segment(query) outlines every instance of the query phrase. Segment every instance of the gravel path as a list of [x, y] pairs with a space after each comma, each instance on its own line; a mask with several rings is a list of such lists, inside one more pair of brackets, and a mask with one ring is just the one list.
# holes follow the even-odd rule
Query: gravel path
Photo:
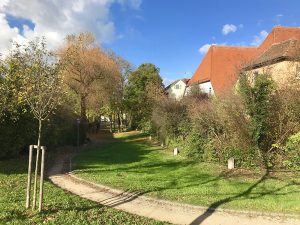
[[143, 196], [139, 192], [134, 193], [113, 189], [109, 187], [89, 182], [77, 177], [70, 172], [70, 160], [72, 155], [64, 155], [64, 157], [60, 157], [49, 171], [49, 179], [58, 186], [83, 198], [98, 202], [98, 203], [134, 214], [155, 219], [159, 221], [166, 221], [175, 224], [189, 224], [193, 225], [197, 224], [210, 225], [291, 225], [300, 225], [300, 218], [287, 217], [283, 215], [275, 214], [268, 214], [248, 212], [241, 212], [230, 210], [221, 210], [223, 209], [212, 210], [208, 208], [176, 203]]

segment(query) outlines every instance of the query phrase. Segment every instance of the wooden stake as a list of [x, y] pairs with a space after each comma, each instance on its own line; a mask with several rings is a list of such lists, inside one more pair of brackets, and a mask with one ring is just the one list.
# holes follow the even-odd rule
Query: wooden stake
[[39, 199], [39, 211], [40, 213], [42, 209], [43, 193], [43, 188], [44, 172], [44, 167], [45, 155], [45, 151], [46, 151], [45, 147], [41, 147], [42, 151], [41, 161], [41, 165], [40, 180], [40, 189], [39, 196], [40, 194]]
[[32, 209], [34, 210], [36, 207], [36, 201], [37, 187], [37, 183], [38, 169], [39, 157], [40, 153], [39, 155], [40, 151], [40, 146], [37, 146], [36, 162], [35, 169], [34, 185], [33, 196], [33, 202]]
[[29, 155], [28, 170], [28, 177], [27, 186], [26, 201], [26, 208], [28, 209], [30, 205], [30, 198], [31, 182], [31, 173], [32, 159], [32, 155], [33, 147], [34, 146], [30, 145], [29, 150]]

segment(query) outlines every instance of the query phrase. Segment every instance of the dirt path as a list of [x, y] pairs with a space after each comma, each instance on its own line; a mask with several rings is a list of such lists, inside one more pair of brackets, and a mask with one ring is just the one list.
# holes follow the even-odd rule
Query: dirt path
[[65, 155], [64, 157], [59, 159], [49, 171], [49, 179], [58, 186], [66, 190], [82, 197], [99, 203], [111, 207], [131, 213], [161, 221], [166, 221], [175, 224], [184, 224], [223, 225], [231, 225], [235, 224], [242, 225], [300, 225], [300, 218], [288, 218], [276, 214], [272, 215], [265, 215], [261, 213], [238, 212], [236, 211], [218, 209], [214, 211], [207, 208], [175, 203], [167, 201], [159, 200], [143, 196], [139, 193], [130, 193], [110, 188], [105, 186], [92, 183], [79, 178], [68, 172], [70, 169], [70, 161], [71, 155]]

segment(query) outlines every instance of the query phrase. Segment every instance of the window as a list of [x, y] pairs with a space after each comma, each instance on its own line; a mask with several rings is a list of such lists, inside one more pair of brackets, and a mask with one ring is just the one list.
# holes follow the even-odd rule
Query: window
[[296, 71], [296, 79], [300, 79], [300, 66], [297, 66]]
[[177, 84], [176, 86], [175, 84], [175, 89], [181, 89], [181, 85]]

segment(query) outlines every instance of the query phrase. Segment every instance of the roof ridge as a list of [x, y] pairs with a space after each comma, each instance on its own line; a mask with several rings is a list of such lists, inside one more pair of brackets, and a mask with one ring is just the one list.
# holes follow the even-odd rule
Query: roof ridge
[[221, 45], [213, 45], [210, 47], [215, 47], [230, 48], [236, 48], [249, 49], [247, 48], [254, 49], [258, 47], [256, 46], [235, 46]]
[[300, 31], [300, 28], [298, 27], [292, 27], [284, 26], [278, 25], [280, 26], [275, 26], [271, 29], [273, 30], [274, 29], [299, 29]]

